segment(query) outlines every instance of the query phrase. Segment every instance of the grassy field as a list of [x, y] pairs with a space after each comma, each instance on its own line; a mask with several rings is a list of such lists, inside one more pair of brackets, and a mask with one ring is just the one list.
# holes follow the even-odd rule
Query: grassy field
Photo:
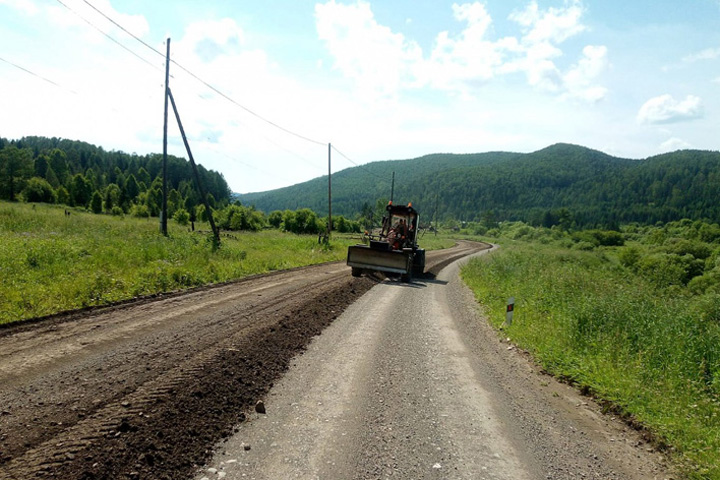
[[[344, 259], [347, 251], [347, 246], [358, 242], [359, 236], [335, 235], [329, 246], [319, 245], [316, 236], [302, 236], [269, 230], [253, 233], [234, 232], [222, 238], [222, 248], [213, 251], [209, 233], [193, 233], [171, 221], [167, 238], [159, 234], [158, 220], [98, 215], [76, 211], [66, 216], [64, 207], [0, 202], [0, 324], [88, 306], [105, 304], [135, 297], [242, 278], [249, 275]], [[444, 248], [455, 243], [445, 237], [425, 236], [425, 248]], [[198, 225], [204, 230], [209, 231], [208, 225]]]
[[504, 242], [502, 249], [488, 257], [471, 262], [462, 271], [463, 278], [474, 291], [493, 325], [499, 329], [504, 320], [507, 299], [512, 296], [516, 299], [513, 324], [502, 332], [528, 351], [551, 373], [574, 382], [607, 402], [608, 406], [645, 425], [669, 451], [684, 474], [693, 479], [720, 479], [720, 295], [713, 293], [697, 297], [678, 287], [660, 289], [620, 264], [613, 248], [583, 251], [536, 243]]

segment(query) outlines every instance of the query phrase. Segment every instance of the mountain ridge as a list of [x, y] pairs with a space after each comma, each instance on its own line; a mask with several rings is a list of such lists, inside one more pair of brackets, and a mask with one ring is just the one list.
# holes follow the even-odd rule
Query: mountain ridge
[[[332, 174], [333, 214], [353, 217], [378, 200], [390, 198], [392, 172], [396, 172], [394, 198], [397, 202], [411, 202], [422, 212], [434, 213], [437, 196], [439, 219], [476, 220], [490, 214], [499, 220], [521, 220], [539, 224], [549, 211], [568, 209], [579, 225], [612, 225], [622, 222], [650, 223], [687, 218], [720, 221], [720, 208], [715, 206], [720, 190], [720, 152], [699, 150], [681, 150], [640, 159], [626, 159], [578, 145], [557, 143], [531, 153], [493, 152], [462, 154], [433, 153], [412, 159], [376, 161]], [[236, 195], [242, 203], [264, 211], [309, 208], [321, 214], [327, 211], [327, 175], [298, 184], [270, 191]]]

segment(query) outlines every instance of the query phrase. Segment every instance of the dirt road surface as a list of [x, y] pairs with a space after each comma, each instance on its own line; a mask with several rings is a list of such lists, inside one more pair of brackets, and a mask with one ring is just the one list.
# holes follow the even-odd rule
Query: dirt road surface
[[[256, 277], [231, 284], [131, 303], [92, 312], [78, 313], [0, 329], [0, 479], [24, 480], [37, 478], [78, 479], [189, 479], [211, 457], [213, 445], [236, 430], [258, 399], [263, 399], [299, 353], [350, 305], [382, 280], [375, 278], [352, 278], [346, 265], [335, 263]], [[448, 263], [485, 247], [463, 242], [455, 248], [428, 254], [428, 264], [435, 272]]]
[[500, 340], [479, 315], [472, 294], [459, 282], [457, 261], [433, 276], [406, 284], [386, 279], [354, 303], [313, 342], [265, 398], [266, 414], [252, 414], [229, 439], [216, 445], [214, 458], [196, 474], [196, 480], [231, 479], [514, 479], [656, 479], [671, 478], [661, 460], [636, 432], [613, 418], [601, 414], [599, 407], [570, 388], [542, 374], [523, 354]]

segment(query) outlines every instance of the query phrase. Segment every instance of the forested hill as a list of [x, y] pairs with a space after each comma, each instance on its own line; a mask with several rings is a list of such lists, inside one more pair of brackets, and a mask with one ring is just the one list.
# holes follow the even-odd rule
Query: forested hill
[[[138, 216], [158, 216], [162, 200], [162, 154], [139, 155], [107, 150], [84, 142], [58, 138], [26, 137], [19, 140], [0, 139], [0, 199], [13, 200], [22, 199], [29, 201], [67, 204], [71, 206], [89, 207], [95, 194], [100, 197], [100, 209], [110, 212], [114, 206], [127, 213], [131, 210]], [[176, 208], [191, 210], [201, 202], [195, 183], [190, 163], [184, 159], [168, 155], [168, 197], [170, 216]], [[207, 193], [212, 196], [212, 202], [221, 205], [229, 203], [230, 191], [222, 174], [208, 170], [198, 164], [199, 174]]]
[[[472, 221], [490, 217], [499, 220], [522, 220], [537, 225], [557, 223], [558, 216], [569, 215], [580, 226], [611, 226], [627, 222], [656, 223], [684, 218], [720, 220], [720, 152], [684, 150], [639, 160], [618, 158], [581, 146], [557, 144], [529, 154], [498, 152], [475, 154], [435, 154], [409, 160], [376, 162], [338, 172], [332, 176], [333, 214], [354, 217], [364, 209], [390, 197], [392, 172], [395, 172], [394, 201], [403, 203], [411, 201], [425, 219], [430, 219], [437, 205], [438, 218]], [[239, 195], [244, 205], [254, 205], [265, 212], [306, 207], [321, 213], [327, 212], [327, 177], [320, 177], [304, 183], [272, 191]]]

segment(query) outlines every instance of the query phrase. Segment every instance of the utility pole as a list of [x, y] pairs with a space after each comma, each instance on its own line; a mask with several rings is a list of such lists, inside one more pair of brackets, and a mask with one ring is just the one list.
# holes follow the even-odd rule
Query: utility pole
[[195, 162], [182, 124], [180, 118], [175, 102], [170, 89], [167, 89], [168, 95], [170, 99], [180, 131], [194, 174], [198, 189], [202, 198], [214, 236], [216, 244], [219, 248], [220, 242], [219, 232], [215, 224], [210, 206]]
[[434, 215], [435, 227], [435, 236], [437, 236], [438, 229], [437, 220], [438, 200], [439, 197], [437, 193], [436, 196], [436, 198]]
[[393, 202], [394, 192], [395, 174], [394, 170], [392, 173], [391, 196], [390, 200], [391, 204]]
[[166, 58], [165, 81], [164, 115], [163, 140], [163, 164], [162, 201], [161, 224], [161, 233], [166, 236], [168, 235], [167, 228], [167, 146], [168, 124], [168, 110], [169, 82], [170, 48], [170, 38], [167, 38], [166, 47]]
[[328, 240], [330, 239], [332, 227], [332, 219], [331, 196], [331, 143], [328, 143], [328, 206], [329, 212], [328, 217], [327, 234]]

